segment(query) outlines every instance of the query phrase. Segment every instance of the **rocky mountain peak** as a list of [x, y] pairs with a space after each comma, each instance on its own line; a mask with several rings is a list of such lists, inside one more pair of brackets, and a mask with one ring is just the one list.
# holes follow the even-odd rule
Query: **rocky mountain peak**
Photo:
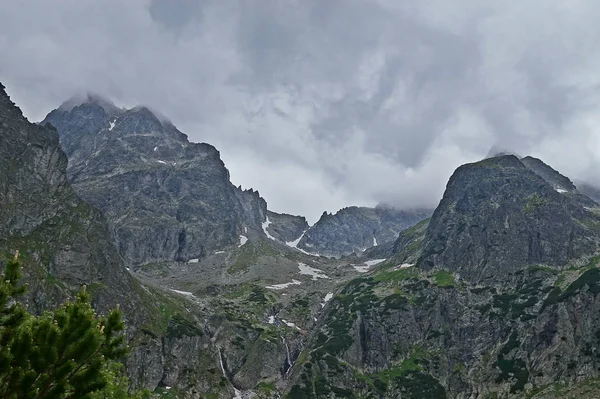
[[572, 181], [567, 177], [563, 175], [539, 159], [529, 156], [527, 156], [521, 159], [521, 162], [531, 170], [552, 185], [556, 190], [563, 191], [575, 192], [576, 188]]
[[134, 265], [156, 261], [185, 261], [202, 257], [211, 251], [239, 243], [239, 234], [249, 228], [259, 231], [266, 217], [266, 203], [255, 190], [242, 191], [231, 184], [230, 177], [217, 149], [207, 143], [193, 143], [169, 121], [146, 106], [139, 106], [112, 114], [94, 100], [73, 107], [51, 111], [42, 123], [49, 123], [56, 127], [63, 147], [69, 157], [68, 176], [80, 196], [103, 211], [111, 224], [121, 253], [129, 263]]
[[374, 208], [366, 207], [351, 206], [340, 209], [336, 214], [324, 212], [318, 221], [305, 232], [296, 246], [307, 252], [333, 257], [338, 257], [355, 253], [361, 253], [367, 249], [396, 239], [400, 232], [426, 218], [431, 214], [431, 210], [401, 210], [390, 207], [378, 207]]
[[121, 113], [123, 110], [119, 108], [110, 100], [97, 93], [88, 92], [88, 93], [81, 95], [74, 96], [70, 98], [61, 104], [58, 108], [58, 110], [66, 112], [71, 112], [74, 108], [87, 105], [88, 106], [96, 106], [100, 107], [108, 114], [112, 115]]
[[424, 268], [445, 268], [456, 272], [465, 278], [474, 281], [490, 279], [500, 279], [529, 265], [542, 264], [560, 268], [596, 252], [600, 242], [599, 217], [582, 206], [578, 200], [559, 192], [549, 183], [528, 167], [514, 155], [504, 155], [461, 166], [455, 172], [450, 179], [441, 202], [433, 214], [427, 231], [424, 249], [418, 264]]
[[495, 146], [492, 146], [488, 152], [488, 153], [485, 158], [491, 158], [503, 156], [508, 155], [514, 155], [520, 158], [517, 154], [510, 150], [509, 149], [494, 145]]
[[123, 287], [128, 283], [127, 274], [112, 243], [104, 220], [99, 212], [85, 203], [77, 196], [68, 182], [66, 174], [67, 158], [60, 147], [56, 131], [30, 123], [10, 100], [4, 89], [0, 84], [0, 170], [4, 171], [0, 176], [0, 251], [9, 252], [19, 248], [25, 259], [37, 260], [30, 267], [41, 267], [49, 274], [72, 286], [99, 281], [109, 281], [117, 287]]
[[14, 104], [5, 90], [5, 86], [0, 83], [0, 117], [7, 118], [12, 117], [19, 118], [23, 118], [22, 110]]

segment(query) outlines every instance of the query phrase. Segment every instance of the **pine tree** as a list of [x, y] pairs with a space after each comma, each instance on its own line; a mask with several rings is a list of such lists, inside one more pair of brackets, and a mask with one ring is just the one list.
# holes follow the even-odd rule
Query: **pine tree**
[[[7, 399], [100, 399], [111, 397], [130, 398], [125, 387], [129, 384], [118, 362], [127, 354], [127, 348], [123, 332], [125, 328], [119, 308], [110, 311], [106, 317], [96, 315], [90, 304], [90, 297], [84, 286], [73, 301], [68, 301], [54, 311], [48, 311], [38, 317], [30, 314], [16, 298], [25, 291], [25, 286], [19, 285], [21, 271], [17, 252], [0, 277], [0, 398]], [[107, 396], [108, 391], [112, 392], [111, 396]]]

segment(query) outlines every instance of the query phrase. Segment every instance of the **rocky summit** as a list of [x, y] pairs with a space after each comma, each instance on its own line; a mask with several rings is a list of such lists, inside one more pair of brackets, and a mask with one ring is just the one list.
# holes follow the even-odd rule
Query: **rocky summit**
[[266, 201], [254, 190], [243, 190], [230, 182], [229, 173], [215, 148], [207, 143], [190, 143], [186, 136], [168, 121], [142, 106], [123, 110], [101, 97], [89, 95], [78, 101], [70, 100], [48, 114], [41, 124], [53, 126], [58, 131], [61, 145], [69, 158], [68, 177], [75, 190], [84, 200], [100, 209], [109, 221], [121, 255], [132, 265], [166, 261], [185, 261], [204, 258], [210, 253], [233, 247], [244, 237], [248, 238], [248, 229], [302, 251], [321, 255], [338, 257], [361, 251], [381, 243], [395, 240], [401, 231], [428, 216], [431, 211], [403, 211], [387, 207], [365, 208], [352, 207], [341, 210], [335, 215], [326, 214], [314, 225], [309, 227], [304, 217], [268, 212]]
[[500, 154], [457, 168], [436, 210], [348, 207], [334, 214], [326, 213], [311, 227], [304, 217], [272, 212], [257, 191], [234, 187], [216, 149], [208, 144], [193, 144], [169, 122], [144, 106], [124, 110], [93, 94], [65, 103], [37, 125], [26, 120], [1, 87], [0, 98], [0, 249], [8, 255], [21, 250], [29, 292], [23, 299], [35, 313], [55, 307], [86, 283], [99, 313], [121, 303], [125, 314], [130, 351], [125, 364], [133, 388], [149, 388], [154, 398], [209, 399], [296, 399], [347, 398], [400, 399], [600, 398], [600, 208], [591, 186], [577, 184], [537, 158]]
[[251, 190], [243, 191], [230, 183], [229, 174], [216, 149], [212, 145], [190, 143], [185, 135], [176, 129], [170, 122], [160, 119], [145, 106], [126, 110], [116, 108], [107, 101], [92, 97], [84, 103], [68, 107], [64, 105], [49, 113], [41, 125], [50, 124], [59, 132], [61, 145], [69, 156], [68, 176], [76, 191], [82, 198], [102, 211], [110, 222], [120, 253], [132, 265], [168, 260], [181, 261], [202, 258], [209, 252], [236, 245], [248, 229], [259, 231], [266, 217], [266, 204], [256, 191]]
[[[556, 188], [550, 183], [528, 168], [524, 162], [512, 155], [486, 159], [481, 162], [460, 167], [451, 177], [444, 195], [429, 224], [422, 256], [417, 264], [425, 270], [441, 267], [450, 269], [469, 281], [478, 282], [505, 278], [506, 274], [514, 272], [528, 265], [547, 265], [560, 268], [576, 262], [585, 263], [586, 257], [597, 250], [600, 239], [597, 228], [600, 219], [593, 209], [582, 206], [577, 197], [572, 197], [567, 189]], [[588, 198], [587, 205], [594, 205], [593, 201]], [[566, 187], [574, 190], [573, 184]]]
[[297, 246], [305, 251], [322, 255], [337, 257], [363, 252], [367, 249], [395, 240], [402, 231], [429, 217], [432, 211], [428, 210], [400, 210], [385, 206], [378, 206], [373, 208], [353, 206], [342, 209], [334, 214], [324, 212], [319, 220], [300, 237]]
[[597, 397], [600, 357], [597, 351], [600, 333], [599, 302], [600, 284], [599, 208], [583, 206], [567, 192], [558, 192], [552, 184], [534, 172], [515, 155], [503, 155], [458, 168], [450, 180], [443, 198], [431, 218], [403, 232], [393, 246], [394, 255], [368, 275], [351, 281], [342, 287], [314, 332], [309, 348], [304, 352], [305, 364], [295, 366], [291, 398], [345, 397], [408, 398], [559, 398], [562, 394], [584, 392], [588, 398]]

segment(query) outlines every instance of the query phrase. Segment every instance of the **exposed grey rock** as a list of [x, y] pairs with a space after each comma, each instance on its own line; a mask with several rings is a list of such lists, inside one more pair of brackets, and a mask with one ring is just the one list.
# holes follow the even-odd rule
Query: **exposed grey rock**
[[400, 232], [426, 218], [432, 213], [428, 210], [416, 210], [412, 211], [400, 210], [384, 206], [379, 206], [374, 208], [362, 207], [351, 207], [343, 208], [335, 214], [324, 212], [319, 221], [308, 229], [297, 246], [307, 252], [336, 257], [362, 252], [367, 249], [396, 239]]
[[543, 388], [557, 384], [583, 387], [572, 392], [588, 392], [586, 398], [598, 397], [599, 388], [584, 381], [599, 378], [600, 301], [599, 220], [594, 211], [584, 208], [577, 199], [557, 192], [554, 187], [529, 169], [513, 155], [493, 158], [460, 167], [451, 178], [441, 203], [431, 218], [403, 232], [394, 244], [393, 257], [373, 273], [348, 283], [332, 301], [313, 335], [309, 348], [302, 354], [306, 361], [295, 366], [290, 384], [294, 397], [341, 397], [370, 395], [377, 398], [531, 398], [543, 391], [543, 398], [564, 397]]
[[268, 211], [268, 215], [270, 223], [266, 228], [270, 235], [283, 243], [292, 242], [302, 236], [302, 235], [309, 227], [305, 217], [286, 214], [282, 214]]
[[120, 252], [129, 263], [134, 265], [167, 260], [185, 261], [205, 256], [208, 252], [237, 244], [247, 228], [259, 231], [266, 217], [266, 202], [253, 190], [243, 191], [230, 183], [229, 174], [216, 149], [208, 144], [189, 143], [186, 135], [177, 130], [170, 122], [160, 120], [148, 109], [144, 107], [116, 111], [94, 101], [89, 101], [70, 109], [62, 107], [51, 112], [41, 124], [50, 123], [59, 131], [61, 143], [69, 157], [68, 175], [77, 193], [87, 201], [101, 209], [108, 219]]
[[67, 159], [60, 147], [56, 131], [33, 124], [25, 119], [0, 85], [0, 168], [3, 172], [0, 176], [0, 246], [3, 251], [20, 250], [25, 256], [38, 261], [40, 266], [48, 273], [70, 287], [77, 288], [82, 284], [101, 283], [110, 286], [117, 299], [127, 298], [131, 279], [114, 247], [105, 222], [100, 212], [84, 203], [75, 193], [68, 182], [66, 174]]
[[551, 185], [554, 189], [571, 192], [575, 192], [576, 188], [572, 181], [567, 177], [561, 174], [545, 163], [541, 160], [530, 156], [526, 156], [520, 160], [523, 164]]
[[[29, 288], [25, 300], [31, 311], [37, 313], [54, 308], [86, 284], [91, 295], [94, 308], [101, 313], [119, 304], [124, 313], [132, 353], [127, 360], [127, 368], [134, 386], [153, 389], [162, 383], [176, 380], [185, 387], [191, 369], [196, 377], [202, 368], [196, 366], [205, 348], [199, 346], [202, 334], [185, 322], [180, 321], [186, 328], [178, 328], [172, 319], [168, 319], [169, 327], [158, 335], [148, 335], [150, 325], [163, 317], [159, 309], [159, 299], [133, 278], [126, 269], [109, 233], [106, 221], [99, 211], [81, 200], [76, 194], [67, 180], [67, 159], [60, 147], [56, 130], [27, 122], [0, 85], [0, 168], [3, 172], [0, 176], [0, 252], [7, 253], [20, 250], [24, 276]], [[209, 392], [210, 388], [196, 382], [190, 391]], [[215, 368], [214, 359], [210, 358], [203, 367]], [[201, 383], [212, 383], [208, 378]]]
[[443, 197], [429, 224], [424, 250], [418, 264], [425, 269], [440, 267], [449, 268], [472, 282], [502, 279], [508, 274], [533, 264], [543, 264], [554, 267], [566, 267], [597, 250], [600, 242], [600, 235], [596, 225], [600, 220], [598, 215], [579, 204], [577, 200], [558, 192], [543, 179], [529, 169], [516, 156], [502, 156], [459, 167], [450, 179]]
[[597, 207], [597, 200], [578, 189], [572, 181], [567, 177], [561, 174], [538, 158], [528, 156], [521, 159], [521, 162], [531, 170], [546, 181], [549, 184], [558, 192], [567, 196], [570, 196], [576, 202], [585, 207]]

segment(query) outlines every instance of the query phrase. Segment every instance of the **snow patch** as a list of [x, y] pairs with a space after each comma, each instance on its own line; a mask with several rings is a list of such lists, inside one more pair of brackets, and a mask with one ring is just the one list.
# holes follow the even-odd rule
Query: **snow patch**
[[373, 260], [365, 261], [364, 264], [365, 265], [369, 267], [379, 264], [386, 260], [387, 259], [375, 259]]
[[176, 290], [174, 289], [169, 289], [172, 291], [179, 294], [187, 296], [192, 296], [192, 297], [194, 296], [193, 293], [185, 291]]
[[278, 284], [269, 286], [266, 286], [267, 289], [281, 290], [287, 288], [292, 285], [300, 285], [301, 283], [300, 281], [293, 279], [292, 282], [282, 284]]
[[215, 254], [220, 254], [225, 253], [225, 251], [216, 251]]
[[325, 279], [329, 279], [330, 277], [326, 275], [325, 275], [323, 271], [319, 269], [313, 268], [303, 263], [299, 262], [298, 264], [299, 272], [300, 274], [312, 276], [312, 280], [316, 280], [320, 278]]
[[242, 395], [242, 392], [236, 388], [232, 386], [234, 390], [234, 397], [231, 399], [244, 399]]
[[240, 247], [247, 243], [248, 239], [246, 236], [242, 235], [240, 235], [239, 238], [240, 238], [240, 242], [239, 247]]
[[329, 293], [327, 293], [323, 300], [322, 304], [321, 302], [321, 307], [324, 308], [327, 302], [329, 302], [333, 297], [333, 293], [331, 292]]
[[268, 320], [269, 325], [270, 324], [274, 324], [275, 318], [274, 316], [270, 316]]
[[112, 121], [108, 124], [110, 125], [108, 130], [111, 131], [112, 131], [115, 126], [115, 123], [116, 119]]
[[353, 265], [352, 265], [355, 270], [361, 273], [365, 273], [368, 272], [370, 267], [369, 266]]
[[198, 263], [199, 261], [199, 259], [191, 259], [186, 263]]
[[271, 222], [267, 215], [266, 220], [266, 221], [262, 223], [262, 228], [267, 237], [268, 238], [273, 240], [276, 241], [276, 239], [272, 236], [270, 234], [267, 229]]
[[376, 238], [374, 235], [373, 240], [373, 246], [378, 246], [378, 243]]
[[567, 193], [568, 193], [568, 190], [566, 190], [562, 188], [557, 188], [556, 190], [557, 192], [562, 194]]
[[282, 319], [282, 322], [287, 325], [287, 326], [291, 328], [295, 328], [299, 330], [301, 330], [295, 323], [286, 321], [287, 320]]
[[168, 163], [162, 160], [158, 160], [156, 161], [162, 164], [166, 164]]
[[245, 226], [244, 228], [244, 232], [247, 233], [248, 232], [248, 228]]
[[306, 251], [301, 248], [298, 247], [298, 245], [301, 240], [304, 236], [307, 230], [305, 230], [296, 240], [285, 242], [286, 245], [295, 249], [307, 255], [311, 256], [320, 257], [320, 255], [315, 253], [311, 253]]
[[399, 266], [400, 269], [403, 269], [413, 267], [415, 266], [415, 264], [405, 263]]
[[292, 241], [286, 242], [286, 245], [293, 248], [298, 249], [297, 246], [302, 238], [303, 238], [305, 233], [306, 233], [306, 229], [297, 239]]
[[153, 151], [156, 152], [158, 149], [158, 147], [154, 147]]

